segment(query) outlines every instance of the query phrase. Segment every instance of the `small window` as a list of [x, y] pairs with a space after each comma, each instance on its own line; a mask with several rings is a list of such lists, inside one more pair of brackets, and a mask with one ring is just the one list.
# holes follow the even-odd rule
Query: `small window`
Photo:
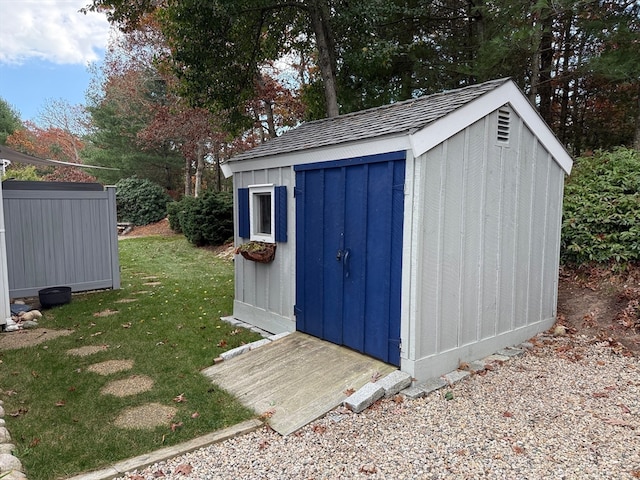
[[505, 107], [498, 109], [497, 137], [497, 140], [504, 143], [509, 142], [510, 120], [510, 111]]
[[255, 240], [269, 242], [274, 242], [274, 219], [275, 217], [273, 195], [274, 196], [274, 185], [256, 185], [249, 187], [250, 201], [249, 206], [250, 210], [249, 214], [250, 220], [250, 239]]
[[237, 192], [237, 205], [238, 217], [237, 230], [239, 238], [269, 242], [287, 242], [287, 187], [270, 185], [253, 185], [246, 188], [239, 188]]

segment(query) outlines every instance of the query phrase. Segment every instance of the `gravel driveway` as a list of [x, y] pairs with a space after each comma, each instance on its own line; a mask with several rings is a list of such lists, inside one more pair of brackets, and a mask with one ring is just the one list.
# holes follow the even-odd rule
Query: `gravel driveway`
[[260, 479], [548, 479], [640, 479], [640, 363], [638, 358], [624, 355], [609, 346], [608, 342], [598, 342], [582, 337], [538, 337], [535, 347], [524, 355], [418, 400], [411, 400], [401, 397], [382, 401], [358, 415], [339, 408], [287, 438], [265, 429], [193, 452], [130, 474], [122, 479]]

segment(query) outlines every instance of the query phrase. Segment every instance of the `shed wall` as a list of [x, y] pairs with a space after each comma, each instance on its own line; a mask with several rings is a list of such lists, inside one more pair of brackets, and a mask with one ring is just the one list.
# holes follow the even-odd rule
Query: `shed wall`
[[411, 299], [405, 306], [404, 320], [410, 325], [405, 331], [402, 368], [420, 380], [436, 376], [456, 368], [459, 362], [482, 357], [508, 345], [518, 343], [551, 326], [555, 320], [556, 310], [561, 215], [564, 172], [523, 122], [512, 111], [508, 143], [497, 141], [497, 113], [493, 112], [415, 160], [406, 181], [411, 182], [406, 210], [412, 213], [407, 220], [412, 222], [410, 248], [417, 272], [412, 275], [409, 287]]
[[8, 268], [9, 292], [11, 297], [35, 296], [40, 289], [56, 286], [70, 286], [74, 292], [106, 288], [119, 288], [120, 282], [117, 240], [117, 228], [115, 200], [115, 188], [111, 187], [104, 191], [7, 190], [3, 192]]
[[[233, 317], [274, 333], [295, 331], [295, 320], [293, 308], [295, 301], [295, 225], [294, 176], [293, 167], [282, 167], [234, 173], [234, 193], [240, 188], [246, 188], [251, 185], [270, 184], [287, 187], [287, 242], [278, 242], [275, 258], [270, 264], [262, 264], [248, 260], [237, 254], [235, 258], [235, 296]], [[240, 245], [244, 241], [238, 234], [236, 221], [235, 244]], [[238, 219], [238, 211], [233, 213]], [[236, 201], [233, 207], [237, 209]]]

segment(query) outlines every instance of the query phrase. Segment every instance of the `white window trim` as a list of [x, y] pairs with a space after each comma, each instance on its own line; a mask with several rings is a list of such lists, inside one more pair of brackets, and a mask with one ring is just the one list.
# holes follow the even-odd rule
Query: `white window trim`
[[[275, 184], [258, 184], [256, 185], [249, 185], [249, 209], [250, 231], [250, 241], [260, 241], [270, 243], [275, 243]], [[261, 234], [256, 232], [257, 228], [255, 224], [255, 195], [269, 193], [271, 196], [271, 231], [270, 235]]]

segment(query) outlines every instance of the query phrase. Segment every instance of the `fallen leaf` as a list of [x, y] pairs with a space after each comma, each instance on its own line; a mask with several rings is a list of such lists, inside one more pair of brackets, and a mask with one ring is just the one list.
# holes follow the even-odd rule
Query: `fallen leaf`
[[178, 422], [176, 423], [172, 423], [170, 427], [172, 432], [175, 432], [177, 428], [179, 428], [183, 426], [183, 422]]
[[399, 404], [404, 402], [404, 398], [402, 395], [398, 394], [399, 395], [395, 395], [393, 398], [394, 403]]
[[511, 412], [505, 411], [503, 413], [503, 417], [508, 418], [514, 417], [513, 416], [513, 414]]
[[199, 417], [199, 413], [197, 411], [191, 414], [191, 418], [194, 419]]
[[192, 466], [189, 464], [181, 464], [175, 469], [174, 473], [177, 473], [185, 475], [189, 475], [192, 471]]
[[18, 417], [27, 413], [28, 411], [28, 409], [22, 408], [19, 409], [9, 414], [11, 417]]
[[187, 401], [186, 397], [184, 397], [184, 393], [182, 393], [175, 397], [174, 397], [173, 401], [177, 403], [183, 403]]
[[76, 387], [72, 386], [68, 388], [68, 391], [71, 392], [76, 391]]
[[360, 467], [359, 472], [362, 473], [369, 474], [373, 474], [377, 473], [377, 468], [372, 464], [368, 464]]
[[234, 330], [230, 332], [231, 333], [229, 334], [234, 336], [242, 332], [238, 329], [234, 329]]
[[375, 383], [376, 381], [380, 379], [382, 375], [378, 372], [377, 371], [373, 373], [371, 377], [371, 382]]
[[350, 396], [355, 393], [355, 389], [351, 388], [348, 389], [344, 391], [344, 393], [346, 396]]
[[260, 414], [260, 418], [265, 419], [271, 418], [275, 413], [275, 409], [270, 409], [266, 411], [261, 415]]
[[617, 419], [613, 418], [614, 419], [608, 419], [604, 422], [610, 425], [617, 426], [629, 427], [633, 429], [635, 428], [632, 424], [621, 419]]
[[322, 434], [326, 432], [327, 429], [326, 426], [322, 425], [314, 425], [313, 427], [313, 431], [318, 434]]
[[162, 470], [158, 470], [153, 473], [153, 476], [156, 478], [164, 477], [165, 475], [163, 471]]
[[221, 348], [225, 348], [227, 345], [227, 343], [225, 339], [223, 339], [218, 342], [217, 347]]
[[145, 478], [143, 476], [135, 474], [136, 475], [127, 476], [128, 480], [145, 480]]
[[41, 441], [39, 438], [35, 438], [29, 443], [29, 447], [32, 448], [37, 446]]
[[56, 405], [54, 406], [61, 407], [65, 405], [65, 401], [64, 400], [60, 400], [54, 404]]
[[262, 450], [269, 446], [269, 442], [266, 439], [262, 438], [264, 439], [260, 439], [258, 443], [258, 449]]
[[131, 322], [126, 322], [128, 323], [122, 324], [122, 327], [126, 329], [127, 329], [131, 328], [132, 324]]
[[92, 337], [94, 337], [104, 334], [102, 333], [104, 332], [100, 331], [98, 332], [97, 332], [93, 334], [89, 335]]
[[35, 378], [38, 378], [39, 376], [39, 374], [35, 371], [31, 371], [31, 375]]
[[604, 392], [594, 392], [592, 395], [593, 398], [607, 398], [609, 397], [608, 393]]
[[625, 405], [623, 404], [618, 404], [618, 406], [622, 409], [624, 413], [631, 413], [630, 409]]
[[512, 448], [515, 453], [518, 454], [523, 454], [525, 453], [525, 449], [523, 447], [516, 445], [515, 444]]

